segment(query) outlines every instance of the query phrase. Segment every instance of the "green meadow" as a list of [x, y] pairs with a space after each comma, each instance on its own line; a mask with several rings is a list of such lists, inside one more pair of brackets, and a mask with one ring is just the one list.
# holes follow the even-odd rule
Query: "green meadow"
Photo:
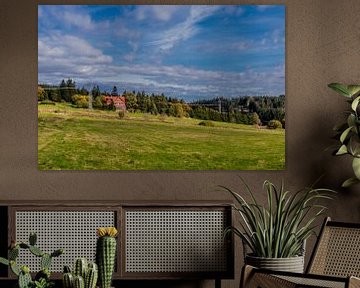
[[285, 129], [276, 130], [262, 129], [247, 125], [219, 122], [214, 122], [214, 127], [198, 126], [200, 120], [188, 118], [176, 118], [172, 117], [146, 114], [127, 113], [124, 119], [120, 119], [116, 111], [103, 111], [74, 108], [69, 104], [59, 104], [53, 105], [38, 105], [38, 166], [40, 170], [216, 170], [280, 170], [285, 168]]

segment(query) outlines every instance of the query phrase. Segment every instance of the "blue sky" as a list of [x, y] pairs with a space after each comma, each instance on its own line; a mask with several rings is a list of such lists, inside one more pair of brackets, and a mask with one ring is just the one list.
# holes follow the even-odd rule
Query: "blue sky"
[[187, 5], [120, 5], [116, 6], [104, 5], [81, 6], [77, 5], [38, 5], [38, 82], [57, 84], [64, 78], [72, 78], [80, 85], [90, 86], [96, 84], [109, 90], [115, 84], [119, 91], [128, 90], [143, 90], [148, 93], [163, 93], [189, 101], [201, 98], [210, 98], [218, 96], [233, 97], [244, 95], [277, 95], [285, 93], [285, 7], [281, 5], [241, 5], [235, 6]]

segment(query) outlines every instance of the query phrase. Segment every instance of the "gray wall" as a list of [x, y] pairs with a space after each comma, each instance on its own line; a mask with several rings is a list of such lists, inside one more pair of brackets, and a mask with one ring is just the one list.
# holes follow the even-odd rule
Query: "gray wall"
[[[265, 201], [265, 196], [261, 189], [262, 183], [266, 178], [279, 184], [283, 178], [289, 189], [294, 190], [310, 184], [321, 175], [325, 174], [319, 185], [339, 190], [338, 198], [330, 204], [329, 215], [338, 220], [360, 222], [360, 195], [359, 186], [346, 190], [339, 189], [341, 182], [351, 174], [351, 163], [346, 157], [334, 158], [326, 148], [335, 143], [331, 139], [333, 126], [343, 118], [346, 105], [343, 98], [338, 96], [327, 88], [328, 83], [333, 82], [360, 83], [360, 22], [357, 20], [360, 14], [360, 2], [356, 0], [297, 0], [271, 1], [271, 3], [285, 4], [287, 8], [286, 31], [286, 95], [287, 99], [286, 160], [286, 171], [217, 171], [183, 172], [161, 171], [139, 172], [105, 171], [59, 171], [39, 172], [37, 165], [37, 4], [66, 3], [78, 4], [87, 3], [97, 3], [93, 1], [41, 1], [25, 0], [9, 1], [1, 0], [0, 5], [0, 99], [0, 200], [54, 200], [58, 199], [73, 200], [207, 200], [231, 199], [226, 195], [216, 191], [212, 186], [220, 184], [236, 189], [240, 186], [239, 174], [257, 191], [257, 196]], [[225, 1], [230, 4], [269, 4], [269, 1], [241, 1]], [[239, 272], [235, 281], [225, 281], [225, 287], [237, 287], [239, 278]], [[241, 252], [236, 252], [237, 260], [236, 269], [241, 270]], [[195, 286], [211, 287], [213, 283], [207, 282]], [[195, 3], [220, 3], [220, 1], [200, 1]], [[167, 3], [184, 3], [191, 4], [195, 1], [180, 1]], [[185, 287], [193, 286], [191, 283], [181, 283]], [[125, 3], [118, 1], [105, 1], [116, 4]], [[311, 252], [311, 241], [308, 248]], [[150, 3], [166, 3], [160, 1]]]

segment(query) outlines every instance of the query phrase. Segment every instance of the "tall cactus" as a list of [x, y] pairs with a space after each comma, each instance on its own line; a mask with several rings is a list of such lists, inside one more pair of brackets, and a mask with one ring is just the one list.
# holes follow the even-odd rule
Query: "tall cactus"
[[114, 269], [116, 254], [116, 237], [118, 232], [115, 227], [107, 227], [105, 228], [97, 228], [97, 234], [99, 238], [97, 240], [96, 255], [96, 259], [99, 271], [99, 283], [100, 288], [111, 288], [112, 276]]

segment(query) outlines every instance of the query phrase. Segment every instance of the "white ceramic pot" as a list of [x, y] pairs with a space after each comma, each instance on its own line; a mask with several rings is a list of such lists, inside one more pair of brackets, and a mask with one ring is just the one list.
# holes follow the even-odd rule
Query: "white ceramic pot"
[[302, 273], [304, 272], [304, 256], [298, 256], [286, 258], [271, 258], [255, 257], [250, 255], [246, 255], [245, 259], [245, 263], [252, 266], [264, 269], [266, 269], [278, 271], [282, 271]]

